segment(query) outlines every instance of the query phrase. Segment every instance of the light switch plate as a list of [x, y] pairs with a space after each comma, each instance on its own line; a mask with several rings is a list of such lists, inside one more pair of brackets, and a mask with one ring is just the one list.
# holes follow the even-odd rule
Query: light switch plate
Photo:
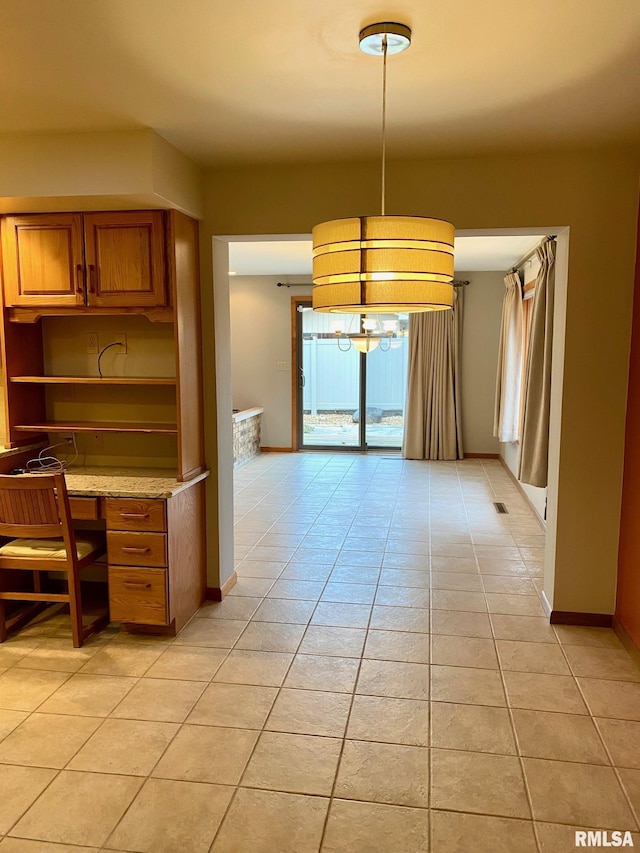
[[289, 369], [289, 362], [285, 361], [277, 361], [276, 366], [277, 371], [288, 371]]

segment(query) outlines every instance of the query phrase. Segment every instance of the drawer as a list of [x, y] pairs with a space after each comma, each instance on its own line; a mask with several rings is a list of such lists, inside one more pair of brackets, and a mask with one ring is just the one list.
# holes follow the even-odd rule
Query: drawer
[[107, 549], [109, 565], [142, 566], [163, 567], [167, 565], [166, 552], [166, 534], [154, 532], [116, 531], [111, 530], [107, 531]]
[[69, 497], [69, 502], [72, 518], [78, 520], [95, 520], [100, 518], [98, 498], [94, 497]]
[[114, 567], [110, 565], [108, 569], [109, 581], [109, 605], [111, 619], [115, 621], [155, 625], [163, 625], [168, 623], [167, 569], [135, 568]]
[[105, 503], [106, 529], [118, 530], [166, 531], [166, 502], [161, 499], [150, 500], [127, 498], [106, 498]]

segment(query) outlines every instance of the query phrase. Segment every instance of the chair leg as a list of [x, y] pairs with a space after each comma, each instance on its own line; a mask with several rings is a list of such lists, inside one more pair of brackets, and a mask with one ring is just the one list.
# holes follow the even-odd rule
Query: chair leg
[[68, 579], [68, 586], [70, 611], [73, 646], [77, 648], [83, 646], [84, 638], [82, 611], [81, 589], [79, 573], [74, 572], [69, 574]]
[[6, 605], [4, 600], [0, 600], [0, 643], [4, 643], [7, 638], [8, 631], [7, 630], [6, 609]]

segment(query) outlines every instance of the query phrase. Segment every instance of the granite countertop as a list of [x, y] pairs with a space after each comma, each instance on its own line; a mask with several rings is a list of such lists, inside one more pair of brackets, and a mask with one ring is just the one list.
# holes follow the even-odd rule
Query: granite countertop
[[203, 480], [209, 475], [208, 470], [183, 483], [176, 480], [176, 472], [170, 469], [119, 468], [97, 467], [78, 467], [70, 467], [65, 476], [69, 496], [96, 496], [146, 498], [168, 498], [186, 489]]

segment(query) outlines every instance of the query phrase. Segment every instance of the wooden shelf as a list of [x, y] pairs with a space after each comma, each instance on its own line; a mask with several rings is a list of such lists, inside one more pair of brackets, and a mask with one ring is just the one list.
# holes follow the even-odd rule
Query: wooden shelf
[[176, 378], [166, 377], [92, 377], [70, 376], [14, 376], [9, 378], [9, 382], [28, 384], [75, 385], [105, 385], [119, 386], [126, 385], [149, 386], [176, 386]]
[[173, 435], [177, 435], [177, 425], [166, 423], [118, 422], [63, 422], [41, 421], [37, 423], [13, 426], [16, 431], [31, 432], [96, 432], [147, 433]]
[[144, 316], [151, 322], [174, 322], [175, 316], [173, 307], [132, 308], [128, 307], [99, 307], [81, 306], [73, 307], [39, 306], [19, 307], [6, 308], [9, 321], [13, 323], [36, 323], [43, 317], [53, 316], [70, 317], [137, 315]]

